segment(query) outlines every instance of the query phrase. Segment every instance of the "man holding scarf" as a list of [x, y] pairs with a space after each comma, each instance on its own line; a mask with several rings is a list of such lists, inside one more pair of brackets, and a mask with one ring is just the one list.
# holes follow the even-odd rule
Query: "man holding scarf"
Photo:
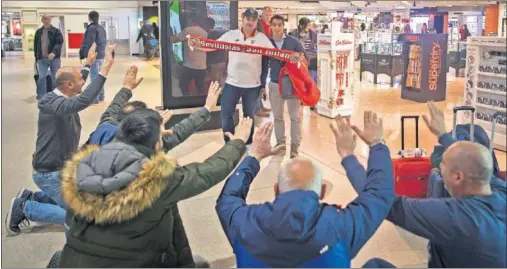
[[[233, 116], [240, 98], [242, 99], [243, 117], [254, 118], [258, 104], [261, 89], [265, 88], [268, 69], [268, 58], [259, 54], [254, 54], [231, 51], [230, 50], [226, 82], [222, 92], [221, 105], [221, 113], [222, 129], [224, 133], [224, 140], [228, 143], [229, 139], [225, 134], [228, 133], [234, 134], [234, 123]], [[257, 31], [256, 28], [258, 24], [259, 14], [255, 9], [249, 8], [242, 14], [242, 25], [241, 29], [231, 30], [221, 36], [217, 41], [221, 41], [233, 43], [240, 45], [249, 45], [274, 49], [274, 47], [266, 35]], [[251, 145], [254, 125], [252, 125], [251, 133], [246, 145]], [[214, 51], [215, 49], [197, 47], [195, 48], [205, 51]], [[190, 47], [196, 45], [190, 43]]]
[[[280, 81], [280, 70], [285, 64], [285, 62], [272, 58], [270, 60], [270, 74], [269, 91], [271, 107], [273, 109], [275, 128], [275, 133], [277, 145], [285, 145], [286, 141], [285, 136], [284, 109], [285, 101], [287, 105], [291, 121], [290, 129], [291, 139], [290, 158], [294, 158], [298, 156], [298, 151], [301, 139], [301, 129], [300, 110], [301, 102], [298, 97], [292, 94], [282, 96], [279, 90], [279, 83], [282, 83], [282, 92], [288, 91], [292, 89], [291, 85], [286, 85]], [[305, 52], [302, 44], [294, 37], [285, 35], [284, 30], [284, 18], [280, 15], [274, 15], [270, 20], [272, 35], [271, 42], [279, 49], [298, 52]]]

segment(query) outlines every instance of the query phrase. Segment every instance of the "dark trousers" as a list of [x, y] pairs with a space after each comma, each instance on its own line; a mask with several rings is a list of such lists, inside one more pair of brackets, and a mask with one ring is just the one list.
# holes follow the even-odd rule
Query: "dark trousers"
[[[225, 83], [222, 93], [221, 102], [221, 115], [222, 129], [224, 133], [229, 132], [233, 134], [235, 129], [233, 117], [237, 105], [241, 97], [242, 101], [243, 113], [244, 117], [248, 117], [253, 120], [256, 112], [255, 110], [257, 106], [259, 99], [260, 91], [260, 87], [250, 88], [242, 88], [236, 87]], [[247, 144], [252, 144], [252, 137], [254, 129], [254, 124], [252, 124], [252, 128]], [[224, 136], [224, 140], [227, 142], [229, 140], [228, 137]]]
[[196, 88], [199, 94], [206, 95], [206, 91], [204, 89], [204, 83], [206, 72], [206, 70], [191, 69], [191, 68], [186, 67], [182, 67], [181, 74], [179, 82], [179, 86], [182, 92], [183, 97], [184, 96], [189, 96], [190, 94], [188, 88], [191, 81], [194, 80]]
[[383, 259], [379, 258], [372, 258], [365, 263], [362, 268], [395, 268], [397, 267], [392, 264]]

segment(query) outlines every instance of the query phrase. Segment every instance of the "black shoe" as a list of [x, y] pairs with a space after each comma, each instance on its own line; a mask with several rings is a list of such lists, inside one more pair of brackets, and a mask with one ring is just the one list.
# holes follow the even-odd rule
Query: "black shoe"
[[12, 236], [13, 235], [18, 235], [21, 231], [20, 226], [29, 226], [29, 221], [27, 220], [22, 207], [26, 199], [18, 198], [12, 198], [10, 206], [6, 220], [6, 225], [7, 233]]
[[33, 200], [32, 197], [33, 192], [25, 188], [21, 188], [16, 196], [16, 198], [20, 198], [28, 200]]

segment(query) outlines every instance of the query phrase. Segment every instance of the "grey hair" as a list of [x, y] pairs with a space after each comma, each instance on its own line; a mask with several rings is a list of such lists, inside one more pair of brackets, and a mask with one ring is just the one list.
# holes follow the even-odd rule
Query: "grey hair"
[[[311, 159], [302, 157], [298, 157], [286, 160], [282, 162], [278, 177], [278, 187], [280, 193], [288, 192], [294, 190], [311, 190], [315, 192], [319, 196], [321, 195], [322, 185], [322, 171], [320, 167], [316, 162]], [[314, 169], [314, 173], [311, 179], [307, 180], [306, 184], [294, 184], [293, 180], [289, 176], [288, 171], [295, 162], [307, 161], [312, 163]]]

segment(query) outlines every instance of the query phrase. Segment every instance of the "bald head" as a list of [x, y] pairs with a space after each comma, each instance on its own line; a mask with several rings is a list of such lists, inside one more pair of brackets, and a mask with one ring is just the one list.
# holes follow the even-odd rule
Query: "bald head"
[[313, 190], [317, 195], [321, 196], [322, 192], [322, 172], [316, 163], [309, 159], [301, 157], [296, 157], [298, 158], [290, 159], [282, 163], [278, 179], [278, 188], [280, 193], [288, 192], [294, 190]]
[[467, 141], [461, 141], [454, 144], [447, 149], [443, 156], [443, 161], [446, 168], [450, 173], [463, 172], [464, 178], [481, 185], [488, 185], [493, 174], [493, 160], [491, 152], [487, 148], [480, 144]]
[[79, 68], [75, 67], [64, 66], [59, 69], [56, 74], [56, 79], [55, 83], [57, 88], [63, 93], [67, 96], [70, 97], [80, 93], [84, 84], [84, 80], [82, 78]]
[[47, 14], [43, 14], [41, 17], [41, 21], [46, 28], [50, 26], [51, 24], [51, 17]]

